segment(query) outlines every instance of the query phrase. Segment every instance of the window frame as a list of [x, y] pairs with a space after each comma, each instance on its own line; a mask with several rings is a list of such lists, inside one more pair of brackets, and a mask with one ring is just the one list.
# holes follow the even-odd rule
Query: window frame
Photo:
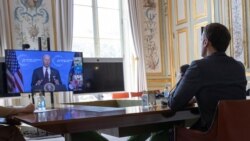
[[[99, 19], [98, 10], [98, 0], [92, 0], [92, 9], [93, 31], [93, 39], [92, 37], [94, 44], [94, 56], [90, 56], [91, 58], [95, 57], [94, 58], [102, 57], [103, 58], [111, 58], [109, 57], [116, 58], [124, 58], [124, 33], [123, 16], [123, 0], [119, 0], [119, 14], [120, 32], [120, 38], [121, 52], [121, 56], [114, 57], [110, 56], [100, 56], [101, 52], [100, 38], [99, 29], [99, 22], [98, 17]], [[78, 5], [78, 4], [73, 3], [73, 6]], [[82, 38], [78, 36], [79, 37], [75, 37], [76, 38]], [[108, 9], [113, 9], [111, 8], [105, 8]], [[108, 38], [111, 39], [115, 39], [113, 38]], [[74, 35], [73, 33], [73, 39], [74, 37]], [[73, 47], [72, 48], [73, 50]]]

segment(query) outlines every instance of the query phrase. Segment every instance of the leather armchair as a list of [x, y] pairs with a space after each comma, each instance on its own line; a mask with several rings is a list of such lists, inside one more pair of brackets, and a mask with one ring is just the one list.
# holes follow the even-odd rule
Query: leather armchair
[[188, 129], [181, 127], [176, 128], [175, 133], [175, 141], [249, 141], [250, 137], [250, 100], [224, 100], [219, 102], [217, 109], [217, 113], [211, 127], [207, 132], [203, 132], [195, 130]]

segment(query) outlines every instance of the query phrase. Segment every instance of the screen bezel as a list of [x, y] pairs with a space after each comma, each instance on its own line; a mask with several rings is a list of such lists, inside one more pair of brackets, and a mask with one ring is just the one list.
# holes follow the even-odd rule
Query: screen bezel
[[[79, 91], [75, 92], [74, 90], [73, 94], [76, 95], [81, 95], [96, 94], [101, 94], [99, 93], [105, 94], [117, 92], [121, 92], [125, 91], [125, 78], [124, 63], [123, 58], [83, 58], [83, 70], [84, 68], [84, 64], [87, 63], [122, 63], [123, 69], [123, 88], [124, 88], [123, 90], [109, 91], [105, 91], [91, 92], [87, 92]], [[84, 71], [83, 72], [84, 74]]]

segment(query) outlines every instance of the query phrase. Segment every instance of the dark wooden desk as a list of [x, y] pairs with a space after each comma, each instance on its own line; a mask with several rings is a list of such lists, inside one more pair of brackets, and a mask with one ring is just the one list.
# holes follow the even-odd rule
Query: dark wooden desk
[[[193, 113], [197, 113], [198, 109], [197, 106], [192, 106], [188, 107], [184, 110], [174, 113], [166, 106], [162, 106], [160, 105], [152, 107], [146, 107], [138, 106], [122, 108], [105, 107], [89, 106], [76, 106], [67, 106], [59, 107], [50, 111], [43, 112], [31, 114], [21, 115], [15, 116], [15, 119], [19, 120], [27, 124], [50, 132], [64, 134], [87, 131], [105, 129], [112, 129], [115, 136], [127, 136], [133, 133], [129, 132], [136, 128], [151, 125], [153, 128], [153, 125], [157, 125], [175, 121], [191, 119], [199, 117], [199, 115]], [[137, 132], [132, 132], [135, 134]]]

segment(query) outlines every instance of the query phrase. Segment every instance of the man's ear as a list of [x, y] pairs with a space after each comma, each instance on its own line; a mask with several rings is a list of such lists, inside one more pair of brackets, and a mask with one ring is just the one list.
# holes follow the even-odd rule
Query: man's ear
[[207, 39], [204, 39], [202, 45], [203, 43], [203, 47], [207, 47], [209, 43]]
[[204, 39], [202, 42], [202, 46], [201, 55], [202, 57], [206, 57], [207, 55], [207, 50], [209, 43], [207, 39]]

